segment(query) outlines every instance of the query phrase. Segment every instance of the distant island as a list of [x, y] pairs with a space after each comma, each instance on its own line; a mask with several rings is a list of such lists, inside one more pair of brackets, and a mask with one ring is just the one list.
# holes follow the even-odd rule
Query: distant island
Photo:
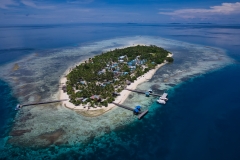
[[[123, 102], [127, 96], [122, 91], [133, 83], [135, 87], [140, 83], [144, 81], [148, 78], [150, 79], [157, 69], [164, 64], [168, 62], [173, 62], [172, 54], [168, 51], [162, 48], [158, 47], [154, 45], [147, 46], [143, 45], [138, 45], [106, 52], [84, 61], [71, 70], [61, 81], [62, 85], [62, 98], [70, 98], [69, 102], [64, 106], [74, 109], [81, 109], [85, 108], [90, 109], [90, 108], [107, 107], [114, 101]], [[145, 79], [139, 79], [145, 75]], [[153, 73], [149, 72], [153, 70]]]

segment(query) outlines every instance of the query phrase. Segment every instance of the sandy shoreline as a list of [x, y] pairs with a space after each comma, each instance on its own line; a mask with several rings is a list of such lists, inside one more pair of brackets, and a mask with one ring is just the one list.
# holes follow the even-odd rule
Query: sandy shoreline
[[[94, 108], [92, 107], [90, 107], [90, 108], [85, 105], [82, 105], [76, 106], [68, 101], [64, 101], [63, 103], [62, 101], [63, 106], [64, 106], [73, 110], [82, 115], [89, 117], [93, 117], [98, 116], [116, 107], [114, 104], [108, 104], [108, 106], [107, 107], [103, 106]], [[164, 62], [164, 63], [157, 65], [156, 68], [149, 71], [140, 77], [137, 78], [134, 82], [127, 86], [128, 89], [136, 89], [137, 86], [142, 83], [151, 79], [152, 77], [158, 69], [167, 63], [168, 62]], [[127, 90], [124, 90], [120, 92], [120, 96], [116, 97], [115, 101], [113, 102], [120, 104], [124, 102], [131, 92]], [[62, 85], [66, 84], [67, 78], [65, 77], [71, 70], [71, 69], [73, 66], [67, 69], [61, 77], [60, 82]], [[59, 91], [59, 99], [69, 99], [69, 97], [66, 92], [65, 94], [63, 91], [60, 86]], [[82, 60], [79, 64], [75, 64], [75, 66], [80, 64], [85, 62], [83, 61]], [[168, 57], [172, 57], [173, 54], [169, 54]]]

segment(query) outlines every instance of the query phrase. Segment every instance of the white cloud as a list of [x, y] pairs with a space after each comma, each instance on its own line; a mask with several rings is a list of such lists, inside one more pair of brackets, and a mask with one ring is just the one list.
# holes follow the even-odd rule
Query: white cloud
[[18, 5], [18, 3], [13, 0], [1, 0], [0, 3], [0, 8], [4, 9], [8, 9], [9, 6]]
[[206, 18], [210, 16], [225, 15], [227, 15], [240, 14], [240, 3], [238, 2], [234, 3], [223, 3], [219, 6], [213, 6], [208, 9], [184, 9], [176, 10], [172, 12], [159, 12], [159, 14], [174, 16], [185, 18]]
[[38, 9], [51, 9], [56, 8], [54, 6], [42, 5], [37, 4], [32, 1], [28, 0], [22, 0], [21, 3], [29, 7], [35, 8]]

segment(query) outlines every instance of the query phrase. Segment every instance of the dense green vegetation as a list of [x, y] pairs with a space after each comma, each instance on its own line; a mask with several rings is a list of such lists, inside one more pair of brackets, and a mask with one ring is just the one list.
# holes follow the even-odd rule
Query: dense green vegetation
[[[106, 106], [114, 100], [114, 93], [118, 93], [126, 87], [127, 83], [132, 82], [145, 73], [154, 68], [157, 64], [161, 64], [166, 60], [172, 63], [173, 59], [169, 59], [167, 56], [169, 52], [159, 47], [151, 45], [152, 46], [141, 46], [137, 46], [129, 47], [122, 49], [115, 49], [115, 50], [106, 52], [89, 59], [83, 63], [75, 67], [67, 76], [66, 90], [70, 98], [70, 102], [76, 105], [82, 104], [89, 104], [93, 107], [98, 106]], [[89, 98], [94, 95], [100, 95], [95, 97]], [[83, 102], [82, 99], [86, 99]]]
[[172, 57], [166, 57], [166, 61], [169, 62], [173, 62], [174, 61]]

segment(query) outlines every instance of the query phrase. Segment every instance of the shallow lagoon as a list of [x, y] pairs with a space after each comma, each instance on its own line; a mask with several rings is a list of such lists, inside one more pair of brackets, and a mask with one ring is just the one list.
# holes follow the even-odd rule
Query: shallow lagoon
[[[226, 55], [226, 51], [222, 50], [223, 49], [192, 44], [158, 37], [146, 36], [135, 36], [131, 37], [124, 37], [111, 39], [90, 43], [87, 45], [68, 48], [57, 49], [34, 53], [26, 56], [20, 60], [13, 63], [4, 64], [1, 68], [0, 75], [2, 79], [14, 86], [14, 92], [21, 103], [57, 99], [58, 95], [57, 93], [58, 89], [59, 78], [69, 67], [83, 60], [105, 51], [116, 48], [137, 44], [156, 45], [165, 48], [174, 54], [174, 63], [166, 65], [159, 69], [150, 81], [138, 86], [138, 89], [145, 90], [151, 87], [153, 91], [160, 94], [167, 90], [170, 95], [170, 99], [174, 97], [174, 92], [177, 85], [192, 77], [201, 76], [208, 72], [217, 70], [233, 63], [233, 60]], [[91, 118], [82, 116], [77, 113], [58, 104], [44, 105], [24, 107], [21, 111], [18, 112], [8, 141], [4, 150], [8, 150], [5, 155], [16, 152], [16, 155], [23, 154], [23, 156], [29, 158], [34, 155], [41, 156], [55, 157], [63, 153], [76, 152], [81, 152], [77, 155], [87, 156], [97, 150], [111, 147], [111, 145], [121, 146], [126, 149], [130, 149], [132, 145], [138, 145], [136, 137], [128, 137], [127, 132], [122, 132], [122, 130], [127, 130], [130, 128], [136, 130], [140, 124], [145, 130], [150, 127], [144, 125], [145, 121], [149, 120], [156, 115], [162, 106], [155, 102], [156, 98], [152, 97], [148, 98], [142, 95], [132, 93], [124, 104], [130, 106], [140, 105], [145, 109], [149, 109], [149, 113], [142, 121], [138, 121], [136, 117], [130, 112], [121, 108], [115, 108], [109, 112], [97, 117]], [[29, 149], [29, 147], [39, 147], [43, 148], [36, 151]], [[13, 67], [17, 62], [19, 69], [13, 72]], [[12, 145], [24, 147], [24, 148], [13, 147]], [[115, 151], [110, 149], [109, 154]], [[153, 124], [150, 128], [155, 128]], [[126, 141], [121, 138], [125, 137]]]

